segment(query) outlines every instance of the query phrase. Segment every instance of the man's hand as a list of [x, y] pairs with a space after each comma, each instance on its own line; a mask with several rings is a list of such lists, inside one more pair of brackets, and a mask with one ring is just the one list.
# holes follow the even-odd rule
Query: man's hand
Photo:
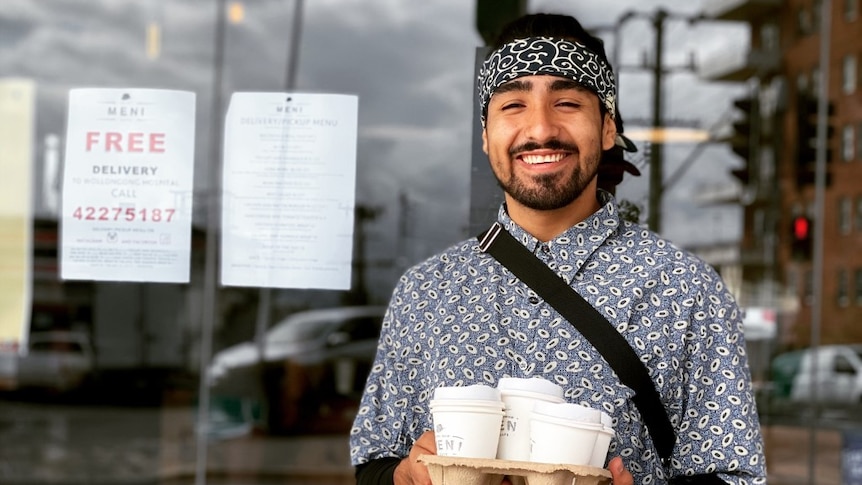
[[613, 485], [634, 485], [633, 477], [631, 473], [624, 467], [622, 459], [619, 457], [614, 457], [609, 461], [608, 470], [611, 472]]
[[416, 441], [410, 451], [409, 456], [403, 459], [396, 468], [394, 474], [394, 485], [432, 485], [431, 479], [426, 465], [417, 461], [420, 456], [426, 454], [436, 454], [436, 443], [435, 436], [433, 431], [426, 431]]

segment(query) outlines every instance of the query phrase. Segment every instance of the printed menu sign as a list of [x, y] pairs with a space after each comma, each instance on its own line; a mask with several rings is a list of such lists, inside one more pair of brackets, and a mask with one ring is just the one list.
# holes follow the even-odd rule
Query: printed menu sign
[[234, 93], [226, 117], [224, 151], [222, 228], [221, 281], [223, 285], [288, 288], [346, 289], [350, 288], [354, 207], [358, 97], [350, 95], [295, 93]]
[[68, 279], [149, 282], [189, 282], [194, 154], [195, 96], [193, 92], [141, 89], [74, 89], [70, 91], [62, 198], [61, 237], [61, 278]]

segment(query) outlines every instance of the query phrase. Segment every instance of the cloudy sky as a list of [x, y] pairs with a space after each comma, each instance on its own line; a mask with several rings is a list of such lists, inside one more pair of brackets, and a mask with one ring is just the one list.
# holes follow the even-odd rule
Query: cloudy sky
[[[367, 229], [370, 262], [379, 262], [379, 277], [392, 279], [401, 265], [422, 258], [468, 235], [474, 55], [482, 42], [474, 27], [474, 2], [467, 0], [305, 0], [296, 84], [297, 91], [358, 94], [360, 107], [357, 184], [357, 202], [383, 210]], [[243, 20], [226, 26], [222, 69], [216, 71], [216, 0], [4, 0], [0, 20], [0, 77], [26, 77], [37, 81], [38, 139], [65, 132], [66, 95], [72, 87], [142, 87], [192, 90], [197, 93], [196, 188], [205, 192], [217, 153], [212, 135], [224, 114], [231, 91], [281, 91], [285, 89], [294, 0], [245, 0]], [[610, 53], [618, 41], [620, 105], [629, 130], [636, 128], [634, 121], [651, 119], [652, 74], [643, 61], [652, 62], [654, 33], [650, 18], [660, 7], [672, 14], [665, 24], [665, 55], [664, 116], [709, 129], [726, 119], [733, 97], [744, 91], [744, 86], [706, 82], [685, 67], [692, 58], [702, 69], [734, 52], [743, 52], [749, 44], [745, 25], [686, 21], [705, 9], [704, 0], [579, 2], [556, 0], [530, 0], [528, 10], [574, 14], [588, 28], [613, 26], [626, 10], [638, 13], [614, 33], [601, 31]], [[729, 169], [739, 163], [725, 146], [708, 146], [664, 197], [662, 234], [687, 245], [727, 239], [738, 233], [739, 215], [735, 209], [703, 207], [694, 202], [697, 193], [730, 183]], [[625, 180], [617, 195], [647, 208], [648, 180], [645, 143], [637, 142], [641, 150], [630, 159], [644, 170], [644, 176]], [[669, 177], [694, 153], [695, 143], [669, 145], [665, 150], [665, 177]], [[144, 33], [151, 22], [162, 26], [161, 52], [157, 59], [146, 58]], [[213, 85], [219, 75], [223, 86], [221, 98], [214, 96]]]

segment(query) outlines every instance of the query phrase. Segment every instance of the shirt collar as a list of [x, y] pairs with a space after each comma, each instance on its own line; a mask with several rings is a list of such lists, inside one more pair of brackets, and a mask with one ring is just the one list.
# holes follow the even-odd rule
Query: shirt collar
[[[560, 265], [570, 267], [575, 273], [584, 263], [620, 226], [618, 206], [613, 195], [606, 191], [598, 190], [597, 197], [601, 207], [588, 217], [546, 243], [553, 257], [558, 261]], [[503, 203], [498, 212], [498, 220], [509, 233], [534, 253], [541, 246], [541, 242], [512, 220], [507, 211], [506, 203]]]

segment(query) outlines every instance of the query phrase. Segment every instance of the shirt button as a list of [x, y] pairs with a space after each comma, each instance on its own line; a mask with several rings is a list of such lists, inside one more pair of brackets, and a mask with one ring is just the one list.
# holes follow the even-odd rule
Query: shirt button
[[537, 304], [540, 302], [539, 298], [535, 296], [532, 296], [528, 298], [528, 301], [532, 304]]
[[543, 244], [541, 248], [541, 251], [546, 254], [550, 254], [551, 250], [550, 249], [547, 245]]

